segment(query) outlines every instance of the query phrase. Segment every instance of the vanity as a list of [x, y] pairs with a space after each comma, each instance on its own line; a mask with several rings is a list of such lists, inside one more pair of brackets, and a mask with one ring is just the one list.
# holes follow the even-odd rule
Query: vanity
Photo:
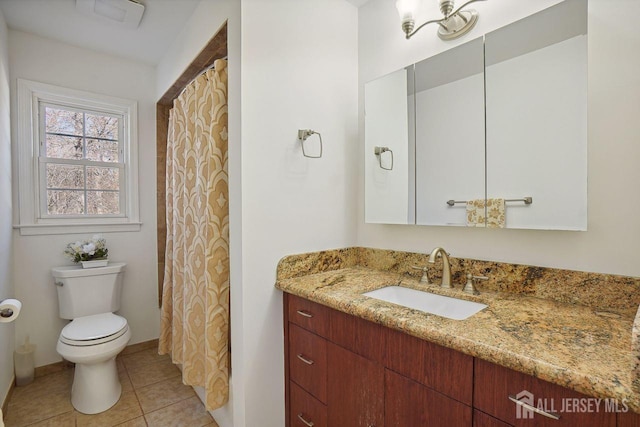
[[[439, 283], [442, 263], [427, 264], [428, 255], [363, 248], [337, 250], [286, 257], [279, 263], [276, 287], [283, 291], [284, 305], [286, 410], [288, 426], [487, 426], [640, 426], [640, 395], [633, 385], [635, 357], [632, 352], [634, 314], [640, 301], [640, 279], [451, 258], [453, 290], [420, 283], [420, 272], [412, 266], [427, 266], [431, 281]], [[487, 307], [463, 320], [454, 320], [362, 295], [392, 284], [483, 304]], [[468, 295], [461, 292], [467, 273], [488, 275], [490, 279], [479, 284], [480, 295]]]

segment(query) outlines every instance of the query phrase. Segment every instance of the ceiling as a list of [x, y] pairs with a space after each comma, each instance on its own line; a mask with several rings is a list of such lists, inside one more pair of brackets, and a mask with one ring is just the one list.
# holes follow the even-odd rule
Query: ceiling
[[350, 3], [351, 3], [357, 7], [359, 7], [370, 1], [371, 0], [346, 0]]
[[[9, 28], [34, 34], [73, 45], [156, 65], [160, 62], [167, 48], [178, 35], [201, 0], [137, 0], [146, 6], [141, 23], [137, 29], [127, 29], [114, 26], [84, 15], [76, 11], [76, 0], [0, 0], [0, 7]], [[346, 0], [357, 7], [359, 7], [371, 0]]]
[[125, 29], [105, 23], [84, 15], [76, 10], [75, 0], [0, 0], [0, 7], [9, 28], [34, 34], [66, 43], [155, 65], [159, 63], [168, 47], [180, 32], [198, 4], [201, 0], [140, 0], [146, 7], [138, 29]]

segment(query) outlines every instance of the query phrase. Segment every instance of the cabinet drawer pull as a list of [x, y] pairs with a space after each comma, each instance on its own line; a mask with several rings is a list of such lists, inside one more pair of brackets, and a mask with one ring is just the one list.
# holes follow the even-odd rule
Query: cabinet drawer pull
[[299, 413], [297, 416], [305, 425], [309, 427], [313, 427], [314, 425], [314, 423], [310, 421], [308, 421], [304, 418], [302, 413]]
[[309, 318], [312, 318], [313, 316], [314, 315], [306, 311], [301, 310], [297, 310], [297, 313], [302, 316]]
[[536, 413], [555, 420], [559, 420], [560, 416], [553, 413], [547, 412], [537, 408], [529, 404], [519, 400], [513, 395], [509, 395], [508, 398], [517, 405]]
[[311, 365], [315, 364], [314, 363], [314, 361], [306, 358], [301, 354], [299, 354], [298, 353], [297, 358], [306, 364]]

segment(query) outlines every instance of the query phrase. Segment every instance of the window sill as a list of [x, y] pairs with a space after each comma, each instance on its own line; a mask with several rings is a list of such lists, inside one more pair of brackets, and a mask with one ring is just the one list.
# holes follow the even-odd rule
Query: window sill
[[109, 224], [101, 223], [63, 224], [40, 224], [18, 225], [14, 225], [14, 229], [19, 229], [21, 235], [25, 236], [34, 235], [51, 235], [68, 234], [91, 233], [122, 232], [136, 232], [140, 231], [142, 223], [138, 222], [129, 222], [127, 223], [113, 223]]

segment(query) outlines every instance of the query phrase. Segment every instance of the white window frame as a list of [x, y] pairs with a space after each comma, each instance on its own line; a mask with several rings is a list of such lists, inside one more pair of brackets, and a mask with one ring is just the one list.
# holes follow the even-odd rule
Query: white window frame
[[[62, 234], [73, 233], [139, 231], [141, 227], [139, 216], [138, 177], [137, 102], [135, 101], [61, 87], [22, 79], [17, 80], [17, 132], [19, 224], [15, 225], [22, 235]], [[123, 145], [121, 153], [124, 161], [123, 172], [121, 179], [121, 215], [103, 215], [62, 216], [42, 214], [41, 205], [46, 202], [41, 198], [42, 172], [40, 161], [42, 137], [44, 130], [40, 129], [41, 103], [106, 113], [122, 116], [122, 125]]]

